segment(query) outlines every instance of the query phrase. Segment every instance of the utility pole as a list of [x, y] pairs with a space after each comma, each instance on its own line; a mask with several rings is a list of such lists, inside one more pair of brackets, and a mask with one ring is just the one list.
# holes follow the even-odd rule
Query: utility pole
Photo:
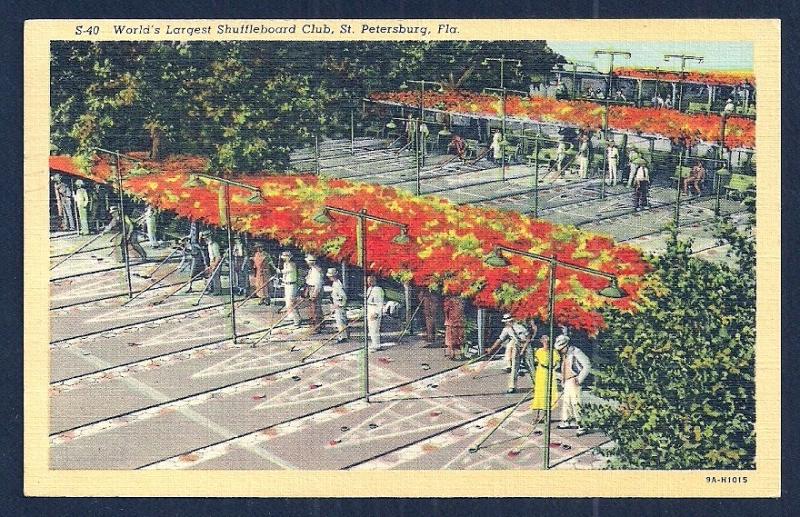
[[686, 61], [695, 61], [699, 63], [703, 61], [704, 57], [682, 54], [664, 54], [664, 60], [668, 62], [672, 59], [680, 59], [681, 61], [680, 79], [679, 86], [679, 92], [678, 99], [676, 103], [676, 109], [680, 110], [680, 108], [683, 98], [683, 88], [685, 77], [685, 69]]
[[521, 60], [515, 59], [507, 59], [504, 54], [499, 57], [485, 58], [483, 64], [487, 67], [490, 61], [495, 61], [500, 63], [500, 85], [502, 109], [501, 136], [501, 177], [504, 182], [505, 180], [505, 175], [506, 163], [505, 159], [506, 123], [506, 110], [505, 106], [506, 102], [506, 90], [504, 84], [504, 68], [506, 62], [515, 63], [517, 68], [521, 67]]

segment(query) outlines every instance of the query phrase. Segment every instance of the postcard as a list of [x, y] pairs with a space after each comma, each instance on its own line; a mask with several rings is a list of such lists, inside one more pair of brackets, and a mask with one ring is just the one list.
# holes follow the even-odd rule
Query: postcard
[[780, 22], [771, 20], [264, 20], [32, 20], [25, 26], [25, 493], [45, 496], [474, 497], [776, 497], [780, 492]]

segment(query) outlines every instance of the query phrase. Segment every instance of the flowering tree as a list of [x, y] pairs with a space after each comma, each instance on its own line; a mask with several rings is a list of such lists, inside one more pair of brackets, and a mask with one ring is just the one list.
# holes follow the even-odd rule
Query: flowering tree
[[[260, 175], [238, 179], [260, 189], [265, 202], [257, 205], [249, 204], [250, 190], [231, 187], [231, 220], [234, 229], [299, 247], [307, 251], [323, 254], [332, 260], [357, 264], [355, 219], [331, 214], [332, 224], [319, 224], [313, 219], [326, 205], [356, 211], [366, 208], [370, 214], [408, 225], [409, 244], [399, 244], [393, 241], [400, 230], [367, 224], [368, 271], [473, 300], [478, 307], [506, 309], [520, 318], [547, 318], [548, 298], [547, 265], [520, 257], [509, 257], [510, 267], [491, 267], [484, 260], [496, 244], [542, 254], [615, 275], [629, 296], [618, 300], [605, 299], [596, 292], [606, 285], [604, 279], [558, 267], [557, 273], [555, 314], [560, 323], [595, 333], [606, 324], [598, 309], [607, 306], [632, 313], [644, 302], [642, 277], [649, 268], [638, 250], [628, 245], [616, 245], [609, 237], [526, 217], [518, 213], [468, 206], [459, 206], [441, 198], [416, 196], [393, 188], [306, 175]], [[199, 187], [185, 185], [191, 173], [204, 171], [208, 162], [201, 158], [175, 157], [162, 162], [143, 162], [150, 174], [132, 175], [123, 181], [127, 193], [177, 215], [219, 225], [219, 183], [210, 181]], [[82, 168], [68, 157], [51, 157], [51, 168], [101, 181], [113, 181], [112, 167], [100, 158]], [[123, 164], [123, 173], [129, 173], [128, 164]]]
[[596, 395], [615, 404], [586, 407], [584, 425], [602, 429], [614, 440], [614, 447], [608, 451], [612, 468], [687, 469], [741, 469], [754, 467], [755, 445], [754, 425], [755, 413], [754, 361], [755, 357], [755, 251], [753, 238], [723, 224], [718, 233], [721, 241], [729, 243], [735, 264], [712, 263], [691, 256], [691, 244], [672, 240], [664, 254], [654, 259], [653, 282], [646, 296], [649, 300], [638, 313], [624, 316], [609, 312], [605, 316], [609, 327], [600, 334], [602, 363], [596, 367]]

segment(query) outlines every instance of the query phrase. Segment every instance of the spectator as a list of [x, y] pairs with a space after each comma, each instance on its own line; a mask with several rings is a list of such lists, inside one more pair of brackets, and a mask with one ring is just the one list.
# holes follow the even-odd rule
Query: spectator
[[557, 427], [561, 429], [577, 429], [578, 434], [583, 431], [580, 424], [581, 386], [590, 372], [591, 364], [585, 353], [578, 348], [569, 344], [569, 336], [561, 335], [555, 339], [555, 349], [561, 355], [563, 400], [561, 423]]
[[640, 158], [638, 161], [637, 167], [634, 179], [634, 201], [635, 211], [638, 211], [649, 208], [648, 197], [648, 192], [650, 180], [649, 173], [649, 169], [645, 160]]
[[699, 159], [692, 168], [688, 177], [683, 179], [683, 192], [688, 195], [689, 185], [693, 186], [698, 198], [701, 194], [702, 183], [705, 178], [706, 171]]
[[454, 134], [447, 148], [448, 154], [452, 149], [455, 155], [459, 157], [460, 159], [465, 160], [466, 145], [465, 141], [460, 135]]
[[443, 307], [444, 315], [446, 356], [453, 360], [459, 359], [458, 355], [464, 343], [464, 331], [465, 327], [464, 308], [464, 300], [458, 296], [450, 296], [445, 298]]

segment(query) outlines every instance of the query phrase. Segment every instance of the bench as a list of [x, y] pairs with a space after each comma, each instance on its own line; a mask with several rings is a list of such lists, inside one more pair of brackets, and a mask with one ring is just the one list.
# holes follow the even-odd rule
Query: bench
[[726, 192], [726, 198], [730, 199], [730, 194], [734, 193], [738, 194], [743, 199], [746, 195], [755, 194], [756, 180], [755, 176], [750, 176], [739, 174], [731, 174], [729, 182], [724, 188]]
[[367, 127], [364, 131], [365, 136], [369, 136], [373, 134], [376, 139], [381, 139], [384, 131], [384, 127], [373, 126], [369, 126], [371, 127]]
[[511, 163], [512, 161], [517, 162], [519, 161], [520, 148], [520, 144], [514, 144], [506, 143], [502, 145], [502, 151], [507, 163]]
[[692, 113], [703, 113], [708, 112], [708, 107], [706, 103], [692, 102], [688, 102], [687, 112]]
[[471, 159], [476, 158], [479, 154], [480, 145], [478, 140], [474, 139], [465, 139], [465, 153], [464, 155], [466, 159]]

